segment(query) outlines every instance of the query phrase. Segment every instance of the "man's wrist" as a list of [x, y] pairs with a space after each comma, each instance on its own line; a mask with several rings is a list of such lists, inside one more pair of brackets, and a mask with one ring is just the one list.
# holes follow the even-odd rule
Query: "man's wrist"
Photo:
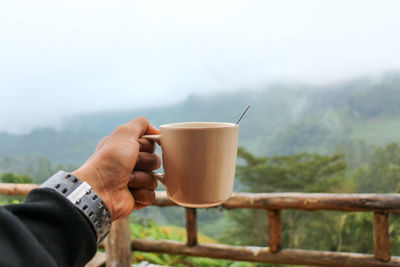
[[112, 203], [111, 202], [108, 194], [104, 187], [104, 182], [103, 184], [102, 179], [97, 170], [92, 166], [84, 166], [70, 173], [73, 175], [80, 178], [83, 181], [87, 182], [97, 194], [98, 196], [102, 198], [102, 199], [106, 205], [110, 213], [112, 218], [114, 218]]
[[95, 231], [97, 236], [97, 242], [98, 246], [102, 242], [109, 232], [111, 226], [112, 218], [107, 206], [91, 187], [91, 186], [74, 175], [63, 171], [59, 171], [51, 177], [40, 186], [42, 188], [50, 188], [56, 191], [67, 199], [80, 210], [83, 215], [87, 218]]

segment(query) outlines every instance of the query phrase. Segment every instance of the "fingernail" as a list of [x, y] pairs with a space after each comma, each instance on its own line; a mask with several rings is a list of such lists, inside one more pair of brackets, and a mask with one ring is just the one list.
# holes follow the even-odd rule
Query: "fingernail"
[[133, 182], [135, 178], [135, 177], [134, 173], [131, 173], [130, 176], [130, 180], [129, 178], [130, 182]]

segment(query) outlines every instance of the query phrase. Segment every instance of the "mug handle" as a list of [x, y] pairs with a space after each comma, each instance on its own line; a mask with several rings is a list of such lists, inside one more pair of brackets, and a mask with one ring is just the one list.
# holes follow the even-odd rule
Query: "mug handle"
[[144, 138], [150, 141], [156, 142], [157, 144], [161, 146], [161, 135], [144, 135], [140, 138]]
[[[157, 144], [161, 146], [161, 135], [144, 135], [140, 138], [144, 138], [150, 141], [156, 142]], [[151, 175], [158, 180], [164, 185], [165, 185], [165, 175], [160, 173], [152, 172]]]

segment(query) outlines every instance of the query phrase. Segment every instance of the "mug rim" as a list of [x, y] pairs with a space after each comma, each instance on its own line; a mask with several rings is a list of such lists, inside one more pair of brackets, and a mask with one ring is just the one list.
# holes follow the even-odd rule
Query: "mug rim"
[[215, 129], [228, 128], [232, 128], [239, 127], [239, 126], [233, 123], [223, 122], [179, 122], [177, 123], [173, 123], [161, 125], [160, 128], [175, 129], [195, 129], [199, 130], [206, 129]]

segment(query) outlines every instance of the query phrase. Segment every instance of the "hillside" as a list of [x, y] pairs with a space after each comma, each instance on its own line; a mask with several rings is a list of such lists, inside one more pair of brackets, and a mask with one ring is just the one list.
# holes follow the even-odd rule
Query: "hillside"
[[26, 135], [13, 135], [0, 132], [0, 156], [12, 158], [26, 154], [43, 156], [56, 163], [79, 165], [88, 157], [101, 137], [110, 133], [114, 127], [137, 116], [147, 116], [156, 126], [167, 123], [185, 121], [226, 121], [234, 122], [246, 105], [250, 103], [252, 107], [240, 125], [240, 145], [246, 147], [249, 151], [259, 155], [288, 154], [302, 152], [330, 153], [339, 145], [344, 145], [362, 139], [369, 144], [380, 144], [399, 141], [400, 111], [400, 74], [389, 74], [377, 79], [361, 79], [319, 87], [294, 84], [278, 84], [256, 89], [235, 91], [212, 95], [194, 95], [180, 103], [170, 106], [114, 112], [104, 112], [82, 115], [66, 119], [60, 130], [48, 129], [37, 129]]

